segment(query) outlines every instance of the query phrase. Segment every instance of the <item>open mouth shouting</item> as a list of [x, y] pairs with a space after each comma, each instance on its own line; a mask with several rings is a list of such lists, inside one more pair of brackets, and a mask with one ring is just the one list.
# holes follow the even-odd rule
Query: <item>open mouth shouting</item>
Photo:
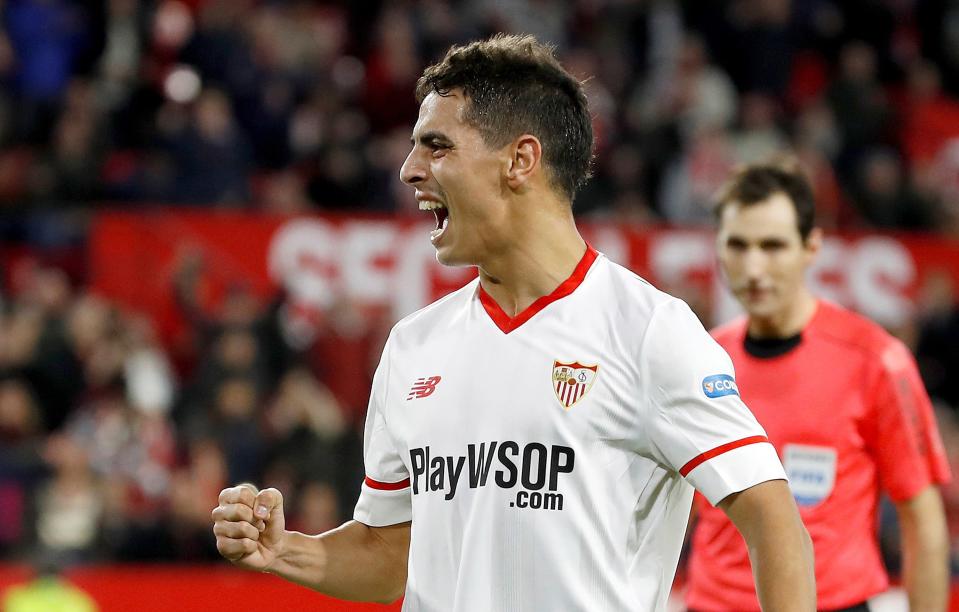
[[429, 210], [433, 211], [436, 221], [436, 228], [430, 232], [430, 240], [434, 245], [438, 243], [445, 232], [449, 224], [449, 213], [447, 208], [438, 201], [421, 199], [419, 202], [419, 210]]

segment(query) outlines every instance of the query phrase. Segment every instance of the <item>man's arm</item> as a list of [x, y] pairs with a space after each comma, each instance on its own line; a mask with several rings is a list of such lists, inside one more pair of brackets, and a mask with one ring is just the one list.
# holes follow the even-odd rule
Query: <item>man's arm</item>
[[763, 610], [779, 612], [788, 611], [812, 611], [816, 609], [816, 592], [812, 543], [800, 517], [787, 483], [782, 480], [771, 480], [727, 496], [718, 505], [736, 526], [746, 542], [756, 584], [756, 590]]
[[895, 504], [900, 524], [903, 559], [903, 581], [908, 594], [909, 607], [912, 612], [941, 612], [947, 609], [949, 577], [948, 538], [942, 499], [937, 487], [930, 485], [912, 498]]
[[403, 595], [406, 584], [411, 522], [384, 527], [371, 527], [355, 521], [316, 536], [285, 530], [282, 495], [274, 488], [257, 492], [251, 485], [241, 485], [221, 491], [218, 507], [212, 513], [218, 550], [224, 557], [241, 567], [268, 572], [339, 599], [390, 603]]

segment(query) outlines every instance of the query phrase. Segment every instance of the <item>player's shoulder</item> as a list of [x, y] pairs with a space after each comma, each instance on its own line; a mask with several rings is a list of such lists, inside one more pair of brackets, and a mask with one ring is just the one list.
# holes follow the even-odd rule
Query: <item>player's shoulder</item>
[[700, 321], [686, 302], [679, 298], [659, 289], [634, 272], [606, 259], [605, 267], [600, 269], [597, 280], [601, 283], [600, 303], [608, 310], [611, 321], [622, 330], [635, 330], [634, 337], [642, 341], [651, 328], [675, 330], [691, 327], [697, 328], [705, 334]]
[[882, 357], [891, 351], [907, 350], [902, 343], [877, 323], [860, 314], [827, 300], [821, 299], [810, 331], [830, 341], [853, 348], [871, 357]]
[[478, 288], [479, 279], [477, 278], [462, 287], [440, 298], [428, 305], [400, 319], [393, 327], [390, 334], [390, 339], [412, 335], [421, 335], [426, 332], [439, 330], [455, 324], [469, 305]]
[[682, 302], [679, 299], [659, 289], [635, 272], [602, 256], [596, 275], [602, 291], [607, 292], [613, 304], [629, 306], [632, 312], [649, 316], [662, 304], [667, 303]]

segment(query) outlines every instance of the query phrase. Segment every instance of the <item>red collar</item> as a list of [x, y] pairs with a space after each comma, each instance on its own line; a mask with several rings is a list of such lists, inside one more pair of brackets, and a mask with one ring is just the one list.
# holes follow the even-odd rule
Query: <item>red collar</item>
[[519, 327], [548, 305], [573, 293], [582, 282], [591, 266], [598, 256], [598, 252], [588, 244], [585, 253], [570, 276], [549, 294], [539, 298], [523, 311], [511, 318], [483, 288], [481, 283], [479, 289], [479, 298], [486, 312], [501, 331], [508, 334]]

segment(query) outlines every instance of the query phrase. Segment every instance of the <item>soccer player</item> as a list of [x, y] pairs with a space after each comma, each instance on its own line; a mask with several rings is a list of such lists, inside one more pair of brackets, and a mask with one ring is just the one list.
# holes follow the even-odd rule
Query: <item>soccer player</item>
[[365, 434], [366, 478], [351, 523], [317, 537], [285, 531], [281, 493], [241, 486], [224, 490], [213, 516], [219, 552], [239, 566], [267, 571], [342, 599], [391, 601], [405, 594], [405, 611], [598, 610], [620, 612], [664, 609], [681, 547], [694, 487], [724, 510], [750, 544], [761, 599], [769, 610], [813, 610], [814, 594], [811, 547], [776, 453], [737, 393], [731, 362], [682, 302], [659, 291], [588, 246], [577, 232], [571, 208], [574, 192], [587, 179], [592, 143], [590, 115], [581, 85], [562, 68], [549, 49], [529, 37], [499, 36], [451, 49], [442, 61], [426, 70], [416, 86], [420, 110], [400, 179], [413, 187], [421, 208], [435, 213], [436, 227], [429, 236], [442, 264], [478, 266], [479, 279], [397, 323], [390, 335], [374, 378]]
[[[905, 585], [912, 611], [945, 611], [948, 585], [947, 536], [941, 499], [936, 485], [948, 480], [949, 472], [931, 406], [908, 348], [869, 320], [810, 294], [804, 275], [820, 248], [823, 234], [815, 226], [812, 188], [794, 163], [786, 162], [749, 166], [733, 176], [718, 197], [718, 260], [728, 285], [747, 315], [713, 331], [713, 335], [732, 357], [742, 398], [755, 414], [782, 458], [794, 497], [814, 543], [819, 610], [868, 610], [867, 600], [889, 587], [877, 541], [877, 514], [880, 492], [885, 492], [895, 504], [901, 526]], [[722, 510], [698, 499], [699, 519], [694, 532], [687, 603], [692, 611], [745, 611], [761, 609], [753, 585], [746, 546]]]

